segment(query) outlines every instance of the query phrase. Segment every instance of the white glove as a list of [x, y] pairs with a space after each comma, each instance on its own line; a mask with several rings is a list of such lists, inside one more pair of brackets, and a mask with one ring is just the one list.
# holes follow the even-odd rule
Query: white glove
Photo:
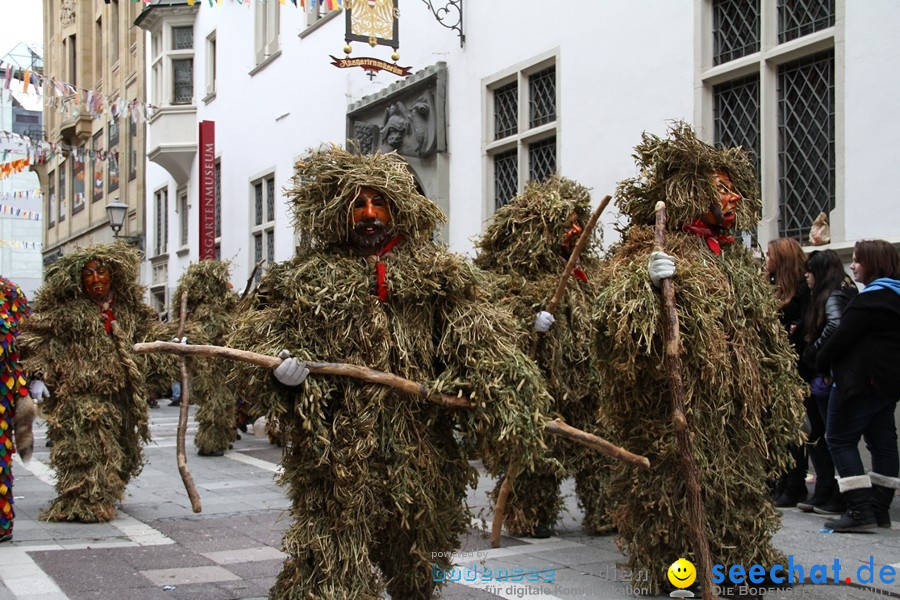
[[294, 357], [292, 357], [289, 351], [285, 349], [279, 353], [278, 357], [283, 359], [282, 363], [273, 370], [275, 377], [283, 384], [289, 386], [296, 386], [301, 384], [309, 374], [309, 370], [306, 366], [305, 361], [299, 361]]
[[50, 397], [50, 394], [48, 389], [41, 379], [32, 379], [28, 385], [30, 395], [34, 401], [39, 403], [43, 398]]
[[654, 287], [659, 288], [662, 279], [670, 278], [674, 276], [676, 271], [674, 258], [661, 251], [656, 251], [650, 254], [648, 265], [648, 271], [650, 279]]
[[185, 336], [181, 338], [177, 337], [173, 337], [171, 341], [171, 343], [175, 343], [187, 345], [187, 337]]
[[534, 328], [536, 332], [546, 333], [555, 321], [554, 315], [546, 311], [540, 311], [536, 316], [534, 323]]

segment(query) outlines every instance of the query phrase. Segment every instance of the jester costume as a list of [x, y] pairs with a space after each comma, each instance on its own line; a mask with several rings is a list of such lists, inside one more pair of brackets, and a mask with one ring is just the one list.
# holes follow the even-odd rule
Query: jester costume
[[[537, 312], [545, 308], [556, 290], [568, 258], [563, 245], [570, 219], [583, 226], [590, 217], [590, 194], [584, 186], [563, 177], [554, 176], [542, 183], [530, 182], [523, 193], [498, 210], [478, 245], [479, 253], [474, 264], [495, 276], [493, 301], [512, 308], [522, 331], [520, 348], [528, 354], [537, 336], [532, 326]], [[591, 306], [596, 293], [596, 239], [592, 237], [582, 253], [567, 285], [564, 297], [554, 313], [556, 321], [542, 338], [535, 359], [545, 376], [548, 391], [554, 400], [551, 413], [562, 416], [568, 424], [602, 435], [594, 426], [599, 382], [593, 365], [596, 359], [592, 342]], [[557, 521], [562, 504], [559, 488], [562, 477], [573, 473], [576, 479], [576, 492], [585, 511], [584, 526], [593, 531], [605, 531], [610, 523], [604, 511], [595, 512], [602, 500], [587, 498], [602, 492], [602, 468], [597, 455], [569, 442], [554, 439], [549, 441], [548, 459], [534, 473], [518, 475], [507, 502], [505, 525], [512, 535], [541, 535], [540, 526], [550, 526]]]
[[[44, 404], [52, 446], [50, 462], [56, 473], [57, 496], [41, 515], [44, 520], [61, 521], [104, 522], [114, 518], [117, 504], [123, 497], [126, 484], [142, 470], [142, 442], [149, 442], [148, 409], [143, 360], [138, 364], [132, 345], [148, 336], [157, 320], [155, 311], [143, 302], [143, 289], [137, 282], [140, 259], [136, 250], [123, 242], [80, 249], [57, 260], [45, 272], [45, 281], [34, 302], [34, 314], [23, 327], [22, 343], [26, 369], [34, 376], [41, 376], [53, 394]], [[91, 261], [109, 270], [110, 298], [101, 304], [88, 297], [82, 285], [82, 271]]]
[[618, 444], [649, 457], [651, 470], [612, 470], [608, 497], [615, 501], [610, 510], [631, 570], [648, 574], [649, 594], [657, 594], [670, 564], [682, 557], [699, 564], [692, 543], [688, 494], [672, 418], [671, 394], [664, 356], [662, 297], [647, 278], [648, 257], [654, 249], [654, 217], [656, 201], [665, 201], [667, 216], [665, 251], [674, 255], [678, 271], [673, 279], [681, 331], [680, 340], [687, 424], [693, 439], [693, 457], [699, 469], [702, 500], [711, 555], [719, 564], [760, 564], [767, 568], [784, 560], [771, 541], [780, 522], [765, 483], [788, 464], [788, 442], [799, 442], [804, 386], [796, 372], [795, 357], [777, 315], [778, 306], [761, 268], [748, 251], [721, 228], [701, 225], [696, 218], [722, 203], [723, 192], [712, 175], [725, 171], [742, 197], [731, 217], [738, 231], [756, 226], [761, 206], [754, 170], [741, 149], [716, 149], [698, 140], [689, 126], [676, 123], [667, 139], [645, 134], [635, 154], [642, 176], [619, 183], [616, 204], [632, 222], [601, 267], [595, 311], [598, 350], [612, 349], [598, 365], [603, 380], [600, 418]]
[[29, 314], [27, 300], [24, 294], [16, 284], [0, 276], [0, 343], [2, 354], [0, 369], [0, 541], [11, 539], [14, 521], [12, 460], [15, 452], [14, 434], [17, 403], [29, 394], [20, 360], [17, 342], [20, 320]]
[[[512, 317], [481, 297], [483, 275], [460, 258], [429, 240], [443, 215], [435, 204], [418, 193], [408, 167], [396, 154], [356, 155], [331, 147], [299, 160], [290, 194], [295, 225], [310, 247], [291, 260], [271, 267], [242, 313], [228, 344], [271, 355], [285, 348], [300, 359], [358, 364], [413, 380], [434, 391], [470, 399], [471, 409], [450, 409], [400, 390], [347, 377], [310, 375], [300, 387], [283, 387], [268, 370], [236, 368], [237, 382], [255, 391], [262, 410], [279, 422], [287, 438], [281, 482], [288, 487], [294, 521], [284, 536], [285, 563], [269, 597], [329, 600], [377, 600], [385, 588], [394, 599], [432, 599], [437, 588], [433, 568], [448, 569], [448, 558], [433, 558], [433, 553], [453, 551], [471, 519], [465, 504], [466, 488], [478, 478], [468, 459], [487, 454], [496, 465], [531, 465], [540, 451], [548, 398], [537, 367], [515, 347], [518, 333]], [[359, 255], [351, 248], [348, 216], [361, 188], [374, 188], [388, 200], [393, 216], [387, 245], [371, 255]]]
[[[171, 326], [177, 329], [183, 293], [187, 292], [187, 315], [185, 333], [191, 343], [222, 345], [233, 321], [235, 309], [239, 300], [238, 296], [231, 288], [229, 280], [229, 263], [215, 260], [205, 260], [190, 265], [182, 276], [176, 289], [172, 312], [175, 317]], [[192, 375], [192, 399], [199, 407], [195, 417], [198, 424], [198, 430], [194, 442], [201, 456], [214, 456], [223, 454], [236, 438], [236, 415], [237, 395], [234, 388], [224, 384], [231, 366], [231, 362], [205, 358], [189, 359]]]

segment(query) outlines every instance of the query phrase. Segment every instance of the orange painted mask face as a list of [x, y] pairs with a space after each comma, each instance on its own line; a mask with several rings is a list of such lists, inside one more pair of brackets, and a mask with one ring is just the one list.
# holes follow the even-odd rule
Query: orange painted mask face
[[720, 197], [720, 202], [719, 206], [713, 206], [710, 211], [703, 215], [703, 221], [707, 224], [726, 228], [730, 228], [734, 226], [736, 214], [735, 213], [737, 205], [742, 198], [735, 188], [734, 184], [730, 177], [725, 171], [717, 169], [712, 174], [714, 185]]
[[566, 255], [570, 255], [576, 244], [584, 229], [580, 219], [576, 211], [572, 211], [569, 217], [566, 230], [564, 232], [562, 245]]
[[109, 268], [98, 260], [91, 260], [86, 263], [82, 269], [81, 273], [83, 289], [86, 295], [93, 300], [97, 302], [101, 302], [107, 300], [110, 293], [111, 283], [111, 274]]
[[389, 202], [380, 191], [370, 187], [361, 187], [352, 204], [350, 218], [351, 230], [350, 235], [351, 241], [358, 250], [364, 253], [375, 252], [384, 244], [392, 218]]

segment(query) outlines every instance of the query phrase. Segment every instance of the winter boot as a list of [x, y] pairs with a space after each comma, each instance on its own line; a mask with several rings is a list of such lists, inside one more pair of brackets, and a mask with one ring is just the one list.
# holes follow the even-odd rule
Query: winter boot
[[872, 507], [872, 488], [870, 479], [868, 475], [858, 475], [839, 479], [838, 483], [848, 507], [844, 514], [838, 519], [825, 521], [825, 527], [839, 533], [865, 532], [875, 528], [876, 522]]
[[816, 473], [816, 481], [813, 496], [805, 502], [797, 502], [797, 508], [804, 512], [813, 512], [814, 507], [827, 505], [835, 496], [839, 499], [832, 508], [840, 508], [832, 514], [842, 514], [845, 508], [839, 492], [837, 482], [834, 477], [834, 465], [823, 439], [816, 443], [809, 446], [809, 456]]
[[891, 519], [889, 509], [896, 492], [896, 488], [900, 488], [900, 479], [886, 476], [875, 473], [868, 474], [873, 484], [873, 510], [876, 520], [877, 526], [883, 528], [891, 529]]
[[789, 448], [794, 464], [785, 475], [785, 484], [780, 494], [774, 498], [774, 506], [780, 508], [791, 507], [795, 506], [798, 502], [806, 499], [808, 493], [805, 480], [808, 462], [805, 447], [794, 444], [790, 444]]
[[801, 481], [797, 483], [790, 482], [786, 484], [782, 492], [774, 501], [774, 506], [778, 508], [794, 507], [798, 505], [798, 502], [805, 500], [808, 494], [805, 482]]

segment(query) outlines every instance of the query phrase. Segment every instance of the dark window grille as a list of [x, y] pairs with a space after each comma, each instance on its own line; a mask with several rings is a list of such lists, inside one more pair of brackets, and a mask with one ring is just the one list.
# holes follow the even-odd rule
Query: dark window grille
[[835, 0], [778, 0], [778, 42], [782, 43], [802, 37], [833, 26], [835, 22]]
[[518, 180], [517, 150], [514, 149], [494, 156], [494, 185], [495, 209], [499, 209], [517, 194]]
[[534, 143], [529, 146], [529, 180], [542, 181], [556, 172], [556, 136]]
[[518, 132], [517, 122], [518, 118], [518, 90], [517, 83], [513, 82], [494, 91], [494, 130], [495, 140], [503, 138]]
[[759, 178], [760, 124], [759, 79], [757, 74], [721, 84], [714, 87], [714, 106], [715, 144], [719, 147], [742, 147], [752, 153], [757, 174]]
[[254, 185], [255, 198], [254, 225], [262, 225], [263, 221], [263, 187], [261, 182]]
[[166, 190], [162, 190], [156, 193], [155, 236], [155, 255], [160, 255], [166, 253], [167, 249], [168, 209], [167, 207], [168, 195]]
[[[66, 218], [67, 212], [66, 179], [66, 160], [60, 164], [58, 174], [59, 203], [58, 206], [58, 220], [61, 224]], [[72, 160], [74, 169], [74, 161], [77, 159], [73, 155]]]
[[186, 59], [172, 59], [173, 75], [173, 104], [191, 104], [193, 97], [193, 58]]
[[[259, 263], [263, 256], [263, 236], [262, 231], [258, 233], [254, 234], [254, 250], [255, 264]], [[254, 277], [255, 284], [259, 284], [261, 277], [261, 269], [258, 269]]]
[[267, 258], [266, 267], [268, 268], [274, 264], [274, 237], [275, 239], [274, 231], [270, 229], [266, 231], [266, 260]]
[[554, 121], [556, 117], [556, 88], [555, 65], [533, 74], [529, 78], [529, 106], [530, 110], [529, 127], [536, 127]]
[[715, 0], [713, 6], [713, 64], [718, 65], [760, 51], [760, 0]]
[[172, 27], [173, 41], [173, 50], [188, 50], [193, 49], [193, 27], [191, 26]]
[[273, 221], [275, 217], [275, 192], [274, 177], [266, 179], [266, 221]]
[[835, 130], [834, 63], [833, 51], [829, 50], [805, 59], [780, 66], [778, 74], [780, 197], [779, 234], [783, 237], [792, 237], [805, 240], [816, 216], [823, 211], [827, 213], [835, 208]]

